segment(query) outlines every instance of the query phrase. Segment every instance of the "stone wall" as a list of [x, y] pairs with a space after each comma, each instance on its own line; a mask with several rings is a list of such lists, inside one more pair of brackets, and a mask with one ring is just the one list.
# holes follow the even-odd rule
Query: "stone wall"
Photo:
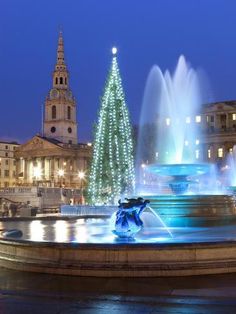
[[8, 188], [0, 188], [0, 198], [4, 198], [10, 201], [28, 204], [33, 207], [37, 207], [42, 210], [45, 209], [55, 208], [59, 208], [63, 204], [69, 204], [71, 199], [78, 197], [80, 191], [75, 189], [75, 190], [70, 189], [58, 188], [54, 188], [32, 187], [12, 187]]

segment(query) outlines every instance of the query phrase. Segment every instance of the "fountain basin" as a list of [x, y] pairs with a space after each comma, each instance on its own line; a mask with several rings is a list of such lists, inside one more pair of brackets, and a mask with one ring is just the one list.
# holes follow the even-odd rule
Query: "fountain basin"
[[146, 167], [147, 171], [151, 173], [163, 176], [171, 177], [169, 180], [169, 185], [174, 195], [180, 195], [184, 194], [188, 191], [189, 185], [190, 183], [194, 183], [195, 181], [194, 180], [190, 180], [189, 177], [192, 177], [201, 175], [207, 173], [210, 169], [210, 165], [208, 164], [153, 164], [151, 165]]
[[236, 242], [229, 241], [220, 243], [162, 244], [114, 244], [110, 245], [102, 244], [90, 244], [50, 243], [9, 240], [0, 240], [0, 266], [10, 269], [25, 271], [80, 276], [111, 277], [142, 277], [165, 276], [182, 276], [236, 272]]
[[161, 217], [168, 227], [194, 227], [192, 226], [205, 227], [220, 226], [235, 223], [236, 221], [236, 210], [235, 195], [155, 195], [146, 195], [142, 197], [150, 199], [150, 205]]
[[200, 175], [204, 174], [209, 171], [211, 165], [207, 164], [154, 164], [146, 167], [146, 168], [149, 172], [164, 176], [170, 176], [174, 177], [179, 176], [184, 177]]
[[[182, 276], [236, 272], [236, 224], [231, 226], [212, 228], [173, 228], [174, 238], [164, 237], [163, 230], [148, 228], [134, 241], [114, 241], [115, 237], [110, 233], [105, 235], [106, 239], [99, 240], [99, 230], [94, 230], [93, 224], [101, 221], [94, 216], [90, 222], [82, 223], [81, 218], [73, 219], [54, 218], [48, 219], [17, 219], [9, 222], [1, 220], [1, 224], [6, 228], [10, 225], [23, 226], [25, 222], [30, 224], [37, 222], [35, 226], [39, 223], [48, 227], [48, 232], [53, 229], [58, 221], [57, 228], [63, 234], [62, 222], [67, 222], [71, 225], [75, 224], [80, 231], [81, 239], [72, 242], [73, 234], [67, 227], [67, 242], [48, 241], [50, 237], [44, 237], [40, 240], [32, 240], [35, 230], [29, 238], [25, 237], [25, 228], [22, 239], [0, 237], [0, 266], [10, 269], [33, 272], [57, 274], [80, 276], [111, 277], [142, 277], [165, 276]], [[96, 242], [89, 242], [91, 238], [81, 238], [86, 234], [91, 232], [97, 235]], [[89, 226], [92, 221], [91, 230], [84, 230], [84, 226]]]

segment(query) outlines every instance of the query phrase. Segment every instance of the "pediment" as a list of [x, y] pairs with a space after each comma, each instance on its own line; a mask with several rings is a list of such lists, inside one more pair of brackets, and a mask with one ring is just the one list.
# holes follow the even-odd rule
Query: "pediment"
[[32, 151], [36, 150], [37, 152], [38, 150], [53, 149], [58, 148], [58, 145], [55, 144], [50, 142], [47, 140], [38, 136], [34, 136], [34, 137], [24, 144], [19, 147], [19, 150], [26, 152], [27, 151]]
[[26, 143], [21, 145], [16, 149], [15, 153], [15, 157], [24, 157], [24, 158], [32, 156], [48, 156], [52, 155], [56, 153], [62, 153], [63, 149], [63, 148], [58, 145], [51, 142], [51, 141], [36, 135], [27, 142]]

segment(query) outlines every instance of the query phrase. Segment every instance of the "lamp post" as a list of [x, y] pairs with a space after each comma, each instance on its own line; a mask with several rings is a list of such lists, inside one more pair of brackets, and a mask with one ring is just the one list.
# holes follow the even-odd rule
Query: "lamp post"
[[41, 180], [42, 174], [42, 168], [39, 166], [35, 166], [33, 169], [33, 178], [35, 179], [37, 187], [38, 187], [39, 183], [40, 178]]
[[83, 190], [83, 181], [85, 177], [85, 172], [83, 171], [79, 171], [78, 173], [79, 183], [79, 187], [81, 191], [81, 201], [82, 205], [84, 203]]
[[62, 187], [62, 179], [64, 175], [64, 170], [63, 169], [59, 169], [58, 172], [59, 179], [60, 187]]

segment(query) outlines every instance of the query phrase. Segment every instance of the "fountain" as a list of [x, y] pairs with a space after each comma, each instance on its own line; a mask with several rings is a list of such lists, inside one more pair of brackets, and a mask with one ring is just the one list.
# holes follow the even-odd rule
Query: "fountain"
[[236, 212], [234, 196], [219, 191], [216, 184], [209, 183], [212, 179], [216, 181], [214, 166], [201, 162], [201, 154], [200, 105], [203, 100], [200, 96], [200, 87], [199, 74], [191, 68], [181, 55], [175, 72], [172, 78], [168, 70], [164, 75], [156, 65], [151, 70], [146, 87], [142, 112], [137, 161], [138, 165], [142, 165], [142, 174], [148, 189], [143, 190], [143, 186], [139, 185], [138, 197], [121, 201], [116, 208], [107, 206], [78, 206], [72, 210], [68, 204], [62, 211], [64, 215], [47, 217], [0, 219], [0, 266], [17, 270], [80, 276], [129, 277], [184, 276], [236, 272]]
[[[209, 184], [204, 185], [204, 181], [208, 181], [213, 171], [214, 166], [209, 164], [200, 162], [201, 158], [201, 104], [206, 101], [201, 88], [199, 73], [188, 65], [184, 56], [180, 56], [176, 69], [172, 77], [168, 70], [163, 74], [159, 67], [155, 66], [151, 69], [146, 86], [141, 117], [138, 145], [137, 168], [139, 169], [141, 164], [145, 166], [141, 171], [145, 171], [145, 178], [155, 175], [160, 182], [167, 184], [170, 193], [154, 193], [147, 195], [140, 188], [139, 193], [151, 200], [151, 206], [156, 209], [168, 226], [189, 226], [218, 225], [235, 218], [235, 209], [234, 200], [231, 195], [225, 195], [212, 190]], [[152, 129], [152, 139], [148, 138], [147, 129]], [[146, 142], [149, 141], [149, 147], [148, 156], [145, 149]]]
[[234, 146], [231, 152], [228, 153], [226, 157], [226, 161], [225, 165], [221, 168], [222, 176], [224, 183], [227, 187], [229, 192], [234, 193], [232, 194], [236, 195], [236, 146]]
[[140, 160], [144, 161], [143, 154], [145, 151], [144, 143], [147, 142], [142, 138], [146, 136], [145, 132], [143, 131], [147, 124], [152, 124], [156, 136], [149, 152], [151, 159], [149, 162], [153, 165], [147, 167], [150, 171], [162, 175], [172, 177], [170, 187], [175, 194], [184, 194], [188, 188], [188, 177], [203, 174], [209, 171], [209, 165], [205, 164], [199, 164], [201, 134], [200, 123], [201, 119], [200, 114], [202, 101], [199, 74], [188, 65], [183, 56], [180, 56], [175, 72], [172, 77], [168, 70], [163, 74], [159, 67], [155, 66], [151, 69], [146, 86], [140, 124], [138, 155], [137, 159], [140, 164]]

